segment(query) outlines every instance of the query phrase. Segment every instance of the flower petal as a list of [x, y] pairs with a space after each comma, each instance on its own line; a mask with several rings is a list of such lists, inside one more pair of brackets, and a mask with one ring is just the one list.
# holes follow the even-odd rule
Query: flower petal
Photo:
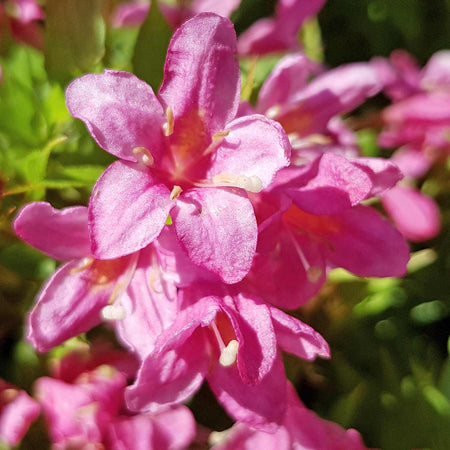
[[289, 141], [283, 129], [278, 123], [260, 115], [253, 115], [236, 119], [227, 125], [228, 134], [217, 147], [212, 157], [206, 177], [211, 180], [215, 175], [223, 173], [236, 175], [255, 176], [261, 180], [263, 189], [268, 186], [276, 172], [283, 167], [288, 166], [291, 149]]
[[100, 311], [116, 293], [114, 289], [121, 283], [125, 289], [134, 268], [133, 257], [125, 257], [118, 260], [110, 261], [91, 260], [86, 267], [86, 260], [77, 260], [66, 264], [57, 270], [55, 274], [45, 284], [37, 298], [36, 305], [29, 315], [28, 324], [28, 338], [38, 351], [47, 351], [68, 339], [90, 329], [101, 322]]
[[288, 352], [307, 360], [313, 360], [318, 356], [327, 358], [330, 357], [330, 351], [327, 343], [322, 336], [311, 327], [299, 320], [287, 314], [276, 308], [270, 307], [271, 314], [274, 327], [276, 334], [277, 343], [284, 351]]
[[89, 206], [89, 219], [93, 254], [97, 257], [103, 259], [111, 259], [132, 253], [146, 246], [156, 238], [163, 228], [173, 203], [170, 199], [170, 193], [167, 187], [152, 176], [148, 169], [137, 164], [121, 161], [117, 161], [108, 167], [99, 179], [94, 187]]
[[440, 232], [441, 224], [440, 214], [438, 206], [432, 198], [427, 196], [414, 188], [410, 188], [398, 186], [384, 194], [382, 201], [383, 206], [400, 232], [409, 240], [416, 242], [420, 242], [434, 237]]
[[60, 210], [54, 209], [49, 203], [43, 202], [34, 202], [27, 205], [21, 209], [14, 222], [14, 229], [17, 235], [34, 247], [42, 251], [53, 258], [65, 261], [82, 258], [90, 255], [90, 242], [88, 228], [88, 212], [86, 207], [71, 207]]
[[234, 118], [239, 105], [240, 93], [240, 82], [238, 61], [235, 57], [236, 49], [236, 36], [232, 23], [227, 19], [211, 13], [202, 13], [182, 25], [174, 34], [169, 46], [166, 59], [164, 80], [159, 93], [160, 97], [167, 106], [172, 108], [175, 120], [175, 131], [177, 126], [177, 118], [189, 117], [193, 112], [204, 119], [210, 134], [223, 130], [226, 123]]
[[165, 118], [162, 107], [153, 92], [151, 87], [132, 74], [120, 71], [105, 70], [103, 74], [87, 74], [73, 81], [66, 90], [66, 101], [68, 109], [73, 116], [84, 121], [89, 131], [100, 147], [118, 157], [130, 161], [137, 161], [133, 151], [136, 147], [143, 147], [149, 150], [156, 160], [162, 149], [162, 128]]
[[257, 227], [252, 205], [248, 198], [239, 189], [213, 188], [201, 188], [188, 190], [177, 203], [171, 214], [177, 235], [192, 261], [196, 264], [216, 274], [226, 283], [234, 283], [240, 281], [249, 271], [256, 247], [257, 233]]

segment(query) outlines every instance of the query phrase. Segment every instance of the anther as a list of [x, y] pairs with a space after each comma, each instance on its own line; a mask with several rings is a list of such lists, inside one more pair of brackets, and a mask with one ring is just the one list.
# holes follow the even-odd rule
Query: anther
[[263, 189], [263, 185], [261, 179], [255, 175], [248, 176], [244, 175], [234, 176], [236, 175], [225, 173], [220, 173], [222, 174], [215, 175], [212, 179], [214, 185], [219, 186], [223, 186], [238, 187], [246, 190], [250, 192], [257, 193]]
[[266, 117], [270, 118], [268, 119], [272, 119], [274, 118], [280, 113], [281, 109], [280, 105], [276, 105], [271, 107], [265, 112]]
[[152, 166], [154, 163], [154, 159], [149, 150], [144, 147], [137, 147], [132, 150], [134, 155], [136, 155], [138, 162], [146, 166]]
[[106, 306], [102, 308], [101, 313], [101, 315], [104, 320], [110, 321], [123, 320], [127, 315], [127, 313], [124, 307], [120, 305], [115, 304], [111, 304]]
[[311, 266], [306, 270], [307, 278], [308, 280], [313, 283], [317, 283], [319, 280], [322, 274], [322, 270], [320, 267], [316, 266]]
[[228, 367], [234, 364], [237, 358], [238, 350], [239, 349], [239, 345], [238, 341], [233, 339], [228, 344], [225, 348], [223, 348], [220, 355], [219, 362], [223, 367]]
[[172, 190], [170, 194], [170, 200], [174, 200], [180, 195], [183, 190], [180, 186], [176, 185], [175, 185]]
[[163, 131], [165, 136], [169, 136], [173, 133], [174, 129], [174, 119], [173, 112], [170, 106], [166, 110], [166, 115], [167, 121], [163, 126]]
[[93, 264], [94, 260], [95, 259], [88, 257], [84, 257], [80, 262], [80, 266], [73, 268], [70, 270], [70, 274], [72, 275], [82, 271], [88, 268]]
[[230, 132], [230, 130], [227, 130], [223, 131], [217, 132], [213, 134], [212, 139], [213, 141], [217, 141], [223, 138], [228, 136]]

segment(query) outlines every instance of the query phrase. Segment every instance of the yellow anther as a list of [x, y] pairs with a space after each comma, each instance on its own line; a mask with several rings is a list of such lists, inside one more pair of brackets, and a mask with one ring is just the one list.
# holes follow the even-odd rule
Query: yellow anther
[[154, 161], [154, 159], [149, 150], [144, 147], [135, 147], [132, 152], [137, 157], [138, 161], [139, 162], [147, 166], [149, 166], [153, 165]]
[[166, 115], [167, 121], [163, 126], [163, 131], [165, 136], [169, 136], [173, 133], [174, 129], [174, 116], [171, 107], [166, 108]]
[[226, 131], [222, 131], [214, 133], [212, 137], [212, 140], [215, 141], [219, 140], [229, 135], [230, 131], [231, 130], [224, 130]]
[[93, 264], [94, 260], [93, 258], [86, 257], [81, 260], [81, 266], [73, 268], [70, 270], [70, 274], [72, 275], [82, 271], [88, 268]]
[[170, 199], [173, 200], [177, 198], [181, 193], [183, 190], [180, 186], [176, 185], [175, 185], [172, 190], [170, 194]]

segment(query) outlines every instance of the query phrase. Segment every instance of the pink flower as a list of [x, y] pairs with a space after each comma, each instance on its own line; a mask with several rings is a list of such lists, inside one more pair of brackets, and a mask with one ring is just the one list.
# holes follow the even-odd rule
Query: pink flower
[[35, 384], [36, 395], [41, 403], [48, 425], [53, 448], [62, 449], [71, 447], [82, 448], [88, 444], [95, 444], [118, 450], [125, 448], [132, 450], [145, 449], [183, 449], [192, 441], [195, 431], [194, 420], [189, 410], [183, 406], [166, 410], [156, 415], [133, 415], [123, 410], [123, 391], [126, 385], [125, 377], [110, 366], [102, 365], [91, 371], [82, 373], [71, 383], [47, 377], [41, 378]]
[[334, 450], [367, 450], [359, 433], [352, 429], [346, 430], [334, 423], [322, 419], [303, 405], [297, 396], [293, 387], [288, 383], [287, 389], [288, 395], [288, 407], [283, 422], [274, 433], [268, 433], [262, 430], [252, 428], [242, 423], [237, 423], [230, 429], [221, 433], [213, 433], [213, 442], [219, 442], [211, 448], [215, 450], [227, 450], [240, 449], [247, 450], [259, 448], [269, 450], [288, 450], [292, 449], [313, 450], [319, 449]]
[[38, 403], [30, 397], [25, 391], [21, 390], [10, 384], [0, 379], [0, 446], [6, 445], [12, 447], [18, 445], [28, 430], [29, 426], [40, 414], [40, 407]]
[[[173, 2], [167, 3], [160, 1], [158, 5], [164, 15], [171, 26], [175, 29], [179, 27], [182, 23], [200, 13], [209, 12], [230, 18], [231, 14], [239, 5], [241, 0], [223, 0], [219, 1], [213, 0], [191, 0], [187, 2], [183, 0], [178, 0], [174, 5]], [[118, 27], [136, 27], [141, 25], [144, 21], [150, 8], [150, 2], [138, 1], [131, 1], [120, 4], [115, 11], [113, 18], [113, 26]]]
[[[167, 319], [168, 324], [174, 317], [177, 311], [176, 288], [173, 281], [164, 278], [158, 264], [158, 258], [154, 245], [137, 253], [113, 260], [98, 260], [91, 257], [87, 221], [87, 207], [71, 207], [58, 211], [45, 202], [35, 202], [24, 207], [17, 216], [14, 224], [15, 232], [24, 240], [50, 256], [68, 262], [60, 267], [43, 287], [37, 297], [35, 306], [28, 317], [28, 338], [39, 351], [47, 351], [68, 339], [90, 329], [104, 320], [123, 320], [118, 327], [129, 327], [129, 316], [138, 296], [147, 309], [155, 308], [161, 310], [147, 329], [145, 346], [151, 346], [150, 330], [154, 330], [156, 336]], [[161, 256], [160, 261], [170, 256]]]
[[325, 4], [325, 0], [279, 0], [276, 7], [275, 16], [271, 18], [260, 19], [240, 36], [238, 48], [240, 54], [264, 54], [277, 51], [293, 50], [297, 50], [299, 46], [298, 37], [299, 29], [306, 19], [316, 15]]
[[310, 361], [317, 356], [329, 356], [328, 346], [321, 336], [308, 326], [278, 310], [266, 305], [256, 297], [228, 288], [224, 285], [204, 283], [182, 290], [185, 307], [181, 310], [174, 323], [161, 333], [156, 342], [154, 351], [145, 358], [134, 385], [128, 389], [126, 396], [128, 408], [137, 411], [158, 411], [162, 406], [180, 403], [195, 393], [205, 378], [221, 403], [232, 417], [256, 427], [271, 429], [283, 416], [285, 409], [285, 375], [279, 355], [280, 348]]
[[254, 115], [234, 119], [239, 105], [239, 67], [235, 58], [236, 40], [231, 21], [206, 12], [183, 24], [176, 32], [169, 46], [164, 80], [157, 99], [149, 86], [132, 75], [124, 72], [106, 71], [102, 74], [88, 74], [74, 81], [67, 89], [67, 105], [72, 115], [83, 120], [99, 146], [122, 159], [110, 166], [99, 179], [93, 191], [89, 207], [89, 219], [93, 253], [96, 258], [111, 259], [131, 254], [146, 246], [159, 235], [170, 213], [178, 237], [184, 249], [194, 263], [215, 273], [228, 283], [238, 282], [249, 270], [256, 246], [256, 223], [252, 206], [246, 191], [256, 192], [268, 186], [277, 170], [289, 164], [290, 145], [280, 125], [262, 116]]

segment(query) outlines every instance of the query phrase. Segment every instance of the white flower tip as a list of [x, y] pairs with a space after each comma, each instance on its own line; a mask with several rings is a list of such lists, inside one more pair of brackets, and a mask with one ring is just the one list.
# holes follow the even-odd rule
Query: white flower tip
[[144, 147], [137, 147], [132, 150], [134, 155], [136, 155], [138, 162], [146, 166], [152, 166], [154, 163], [154, 159], [149, 150]]
[[239, 344], [237, 340], [231, 340], [226, 347], [222, 349], [221, 354], [219, 359], [219, 363], [224, 367], [228, 367], [234, 364], [236, 360], [238, 352], [239, 346]]
[[110, 321], [123, 320], [127, 315], [127, 313], [124, 307], [120, 305], [112, 304], [113, 305], [108, 305], [103, 308], [102, 307], [101, 314], [103, 320]]

